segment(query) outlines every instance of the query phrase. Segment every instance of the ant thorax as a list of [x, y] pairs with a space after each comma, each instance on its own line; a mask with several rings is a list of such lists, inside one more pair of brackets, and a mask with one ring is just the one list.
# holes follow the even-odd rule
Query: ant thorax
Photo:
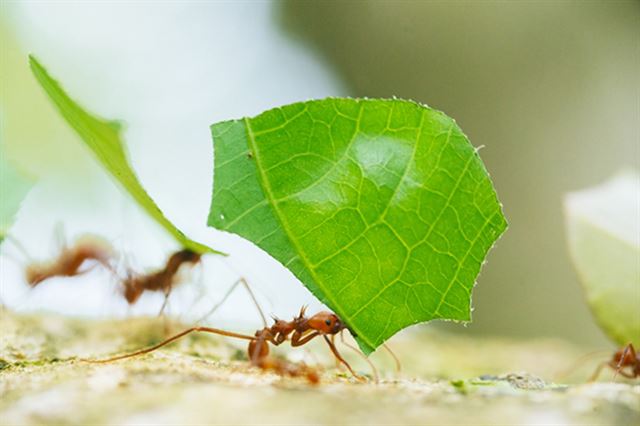
[[295, 318], [292, 322], [295, 330], [296, 331], [300, 333], [303, 333], [307, 331], [311, 328], [308, 323], [308, 318], [307, 318], [303, 316], [300, 316]]

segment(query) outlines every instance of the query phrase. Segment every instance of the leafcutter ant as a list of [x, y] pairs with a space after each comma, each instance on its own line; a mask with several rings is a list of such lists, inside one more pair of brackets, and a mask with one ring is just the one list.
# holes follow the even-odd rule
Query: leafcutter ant
[[600, 364], [590, 379], [590, 381], [595, 381], [600, 374], [603, 368], [609, 367], [615, 371], [615, 375], [619, 374], [627, 378], [633, 379], [640, 377], [640, 354], [637, 353], [632, 343], [629, 343], [623, 348], [617, 351], [610, 360]]
[[[72, 277], [84, 274], [93, 269], [96, 265], [100, 265], [113, 272], [112, 258], [114, 256], [112, 247], [107, 241], [94, 235], [87, 234], [80, 237], [70, 246], [63, 245], [57, 257], [48, 261], [40, 262], [30, 262], [25, 268], [25, 278], [30, 287], [35, 287], [44, 281], [54, 277]], [[12, 238], [9, 238], [16, 247], [28, 258], [30, 258], [26, 251], [18, 241]], [[87, 268], [82, 269], [83, 266], [88, 263], [94, 263]]]
[[250, 341], [247, 352], [251, 364], [265, 371], [272, 371], [280, 375], [295, 377], [305, 377], [309, 382], [314, 384], [319, 382], [319, 375], [316, 370], [303, 364], [296, 364], [277, 359], [269, 356], [270, 350], [269, 343], [277, 347], [288, 340], [292, 347], [303, 346], [317, 337], [321, 337], [327, 344], [334, 357], [350, 372], [353, 377], [361, 381], [366, 380], [357, 374], [339, 352], [331, 338], [346, 329], [346, 325], [342, 322], [338, 316], [330, 312], [320, 312], [310, 317], [305, 316], [306, 307], [302, 307], [298, 316], [294, 317], [292, 321], [287, 321], [275, 318], [272, 326], [266, 326], [258, 331], [252, 336], [232, 332], [215, 328], [199, 326], [187, 329], [151, 347], [131, 353], [100, 360], [87, 360], [94, 363], [106, 363], [128, 358], [152, 352], [193, 332], [206, 332]]
[[[267, 323], [266, 318], [249, 284], [245, 279], [241, 277], [230, 287], [219, 302], [215, 305], [203, 316], [196, 323], [202, 323], [213, 314], [216, 310], [222, 306], [236, 288], [241, 285], [244, 287], [250, 297], [262, 320], [264, 327], [267, 327]], [[379, 381], [377, 370], [373, 363], [357, 348], [345, 341], [344, 334], [340, 331], [340, 337], [341, 343], [356, 353], [369, 365], [372, 370], [375, 382]], [[398, 358], [387, 344], [382, 344], [383, 347], [393, 359], [395, 363], [396, 371], [401, 372], [401, 364]], [[335, 348], [335, 334], [329, 336], [332, 344]], [[341, 364], [340, 360], [336, 356], [336, 367], [339, 367]]]

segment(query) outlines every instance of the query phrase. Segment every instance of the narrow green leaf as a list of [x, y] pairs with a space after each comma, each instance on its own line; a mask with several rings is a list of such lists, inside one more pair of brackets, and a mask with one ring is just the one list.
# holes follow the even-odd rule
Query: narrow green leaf
[[0, 242], [3, 241], [9, 229], [13, 223], [15, 215], [19, 209], [22, 202], [33, 185], [33, 181], [18, 170], [10, 163], [2, 149], [0, 147]]
[[600, 326], [610, 338], [621, 346], [631, 342], [640, 347], [640, 175], [636, 172], [626, 172], [618, 175], [609, 181], [599, 186], [568, 194], [565, 199], [565, 212], [570, 253], [584, 288], [588, 302]]
[[339, 99], [332, 98], [293, 104], [268, 111], [256, 117], [218, 123], [212, 126], [214, 145], [214, 186], [209, 225], [237, 234], [255, 243], [287, 267], [324, 303], [337, 313], [355, 334], [362, 350], [368, 354], [402, 328], [415, 323], [437, 319], [470, 320], [471, 291], [487, 252], [506, 228], [506, 222], [489, 177], [476, 151], [453, 120], [442, 113], [410, 101], [393, 100]]
[[170, 222], [140, 184], [127, 158], [124, 143], [120, 135], [121, 127], [119, 122], [100, 119], [86, 111], [69, 97], [55, 80], [51, 78], [45, 69], [34, 57], [30, 56], [30, 66], [36, 78], [67, 122], [79, 135], [89, 149], [93, 152], [104, 167], [122, 186], [146, 212], [184, 247], [199, 253], [222, 253], [188, 238]]

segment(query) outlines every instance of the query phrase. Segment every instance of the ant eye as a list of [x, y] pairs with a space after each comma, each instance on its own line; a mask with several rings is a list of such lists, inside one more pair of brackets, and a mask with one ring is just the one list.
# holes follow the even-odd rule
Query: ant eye
[[332, 325], [331, 324], [331, 320], [330, 319], [326, 319], [328, 320], [325, 320], [325, 324], [328, 326]]

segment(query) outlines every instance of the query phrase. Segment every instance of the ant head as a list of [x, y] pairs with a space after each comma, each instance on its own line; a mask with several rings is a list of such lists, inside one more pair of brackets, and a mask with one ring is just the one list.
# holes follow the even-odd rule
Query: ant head
[[199, 262], [201, 258], [201, 254], [195, 252], [189, 249], [184, 249], [174, 254], [176, 256], [186, 263], [197, 263]]
[[316, 314], [309, 318], [308, 323], [309, 327], [322, 333], [332, 335], [336, 334], [346, 328], [346, 325], [342, 322], [338, 316], [330, 312], [320, 312]]
[[143, 289], [139, 284], [138, 279], [133, 275], [131, 271], [128, 271], [127, 277], [122, 280], [122, 291], [125, 298], [130, 305], [135, 303], [140, 297], [142, 295]]

